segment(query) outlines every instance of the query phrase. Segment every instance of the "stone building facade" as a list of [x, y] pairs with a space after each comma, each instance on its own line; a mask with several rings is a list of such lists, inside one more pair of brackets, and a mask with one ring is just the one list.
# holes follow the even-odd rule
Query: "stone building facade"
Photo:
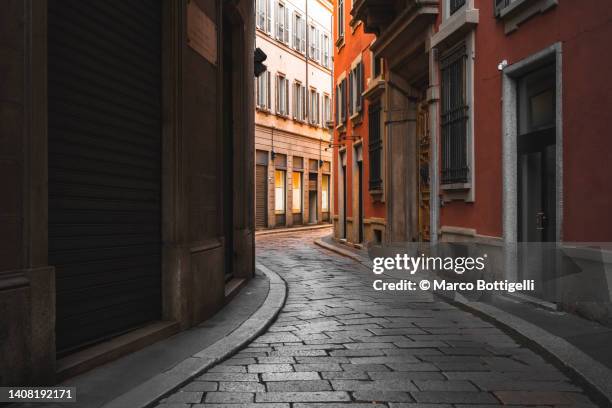
[[265, 52], [267, 70], [255, 82], [255, 213], [256, 227], [260, 229], [287, 227], [331, 222], [332, 189], [330, 138], [328, 124], [331, 120], [332, 104], [332, 87], [331, 83], [332, 57], [331, 3], [326, 0], [304, 0], [294, 1], [272, 0], [254, 0], [256, 12], [256, 46]]
[[476, 248], [490, 257], [483, 274], [464, 274], [461, 279], [534, 279], [539, 282], [535, 296], [603, 320], [612, 319], [609, 251], [612, 232], [609, 209], [612, 202], [605, 163], [611, 160], [606, 115], [612, 104], [611, 56], [600, 53], [611, 34], [609, 21], [612, 11], [607, 1], [577, 2], [550, 0], [427, 0], [398, 2], [393, 0], [354, 0], [350, 16], [364, 24], [365, 31], [377, 36], [370, 48], [374, 57], [385, 59], [383, 90], [385, 113], [387, 236], [390, 242], [448, 243], [465, 255]]
[[356, 245], [362, 245], [368, 243], [383, 243], [386, 239], [386, 179], [384, 165], [384, 102], [381, 91], [384, 77], [382, 59], [373, 59], [370, 47], [375, 38], [373, 34], [364, 32], [364, 27], [362, 23], [351, 18], [349, 5], [338, 1], [335, 6], [334, 33], [334, 51], [335, 121], [333, 145], [334, 149], [333, 164], [335, 181], [334, 186], [335, 201], [334, 206], [334, 237], [341, 241]]
[[182, 0], [133, 2], [115, 1], [13, 0], [5, 2], [0, 16], [2, 84], [0, 88], [0, 360], [0, 385], [50, 384], [203, 321], [217, 311], [254, 271], [254, 220], [253, 203], [253, 87], [254, 12], [252, 0]]

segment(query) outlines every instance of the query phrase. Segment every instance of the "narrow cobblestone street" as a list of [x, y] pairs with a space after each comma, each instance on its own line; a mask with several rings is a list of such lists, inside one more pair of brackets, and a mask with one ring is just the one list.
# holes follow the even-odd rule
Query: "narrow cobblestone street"
[[281, 275], [289, 283], [287, 301], [277, 320], [266, 333], [230, 359], [201, 375], [162, 402], [158, 407], [179, 408], [207, 406], [246, 407], [253, 403], [263, 407], [329, 407], [347, 403], [365, 407], [480, 407], [504, 405], [521, 406], [557, 406], [588, 407], [595, 406], [584, 393], [557, 369], [531, 350], [522, 346], [497, 328], [475, 316], [422, 292], [412, 293], [375, 292], [372, 288], [372, 273], [358, 263], [314, 246], [313, 240], [330, 232], [324, 230], [258, 237], [257, 242], [257, 261]]

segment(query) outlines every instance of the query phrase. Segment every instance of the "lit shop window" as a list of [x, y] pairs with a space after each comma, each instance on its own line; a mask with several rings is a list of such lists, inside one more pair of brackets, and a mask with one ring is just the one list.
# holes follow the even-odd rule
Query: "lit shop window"
[[329, 212], [329, 200], [330, 196], [329, 191], [329, 182], [330, 176], [328, 175], [322, 175], [322, 184], [321, 182], [322, 190], [322, 212]]
[[280, 214], [285, 213], [285, 178], [286, 172], [283, 170], [275, 170], [275, 213]]
[[302, 173], [298, 172], [292, 172], [292, 209], [293, 213], [301, 213], [302, 207]]

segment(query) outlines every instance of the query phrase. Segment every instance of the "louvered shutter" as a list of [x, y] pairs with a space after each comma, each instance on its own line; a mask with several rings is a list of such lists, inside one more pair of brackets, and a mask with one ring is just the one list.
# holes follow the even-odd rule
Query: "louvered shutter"
[[284, 16], [285, 22], [284, 21], [285, 26], [284, 33], [284, 41], [285, 43], [289, 43], [289, 38], [290, 38], [289, 34], [290, 28], [289, 11], [287, 7], [285, 7], [284, 14], [285, 12]]

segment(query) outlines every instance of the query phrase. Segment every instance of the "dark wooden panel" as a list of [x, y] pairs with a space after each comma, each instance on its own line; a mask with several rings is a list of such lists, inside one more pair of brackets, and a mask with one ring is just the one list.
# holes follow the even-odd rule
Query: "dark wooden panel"
[[70, 350], [108, 338], [161, 317], [161, 6], [161, 0], [49, 0], [49, 262], [56, 267], [57, 309], [57, 346], [60, 351]]
[[256, 170], [256, 228], [263, 228], [267, 227], [267, 166], [257, 165]]

